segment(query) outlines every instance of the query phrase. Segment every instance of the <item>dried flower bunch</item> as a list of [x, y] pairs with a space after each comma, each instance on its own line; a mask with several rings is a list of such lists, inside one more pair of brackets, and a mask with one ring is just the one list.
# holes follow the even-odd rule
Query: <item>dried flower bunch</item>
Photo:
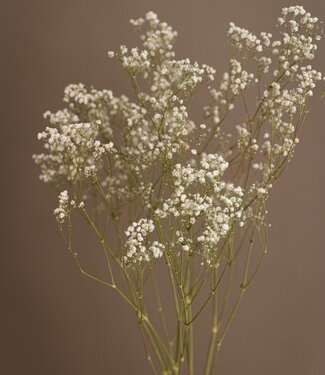
[[[129, 49], [122, 45], [118, 52], [108, 52], [108, 56], [119, 61], [129, 76], [135, 93], [135, 103], [124, 95], [116, 98], [110, 90], [87, 89], [83, 84], [71, 84], [65, 90], [63, 99], [67, 107], [55, 113], [46, 112], [44, 116], [51, 124], [37, 137], [45, 142], [46, 153], [33, 156], [41, 170], [40, 179], [59, 191], [59, 206], [54, 211], [60, 230], [77, 265], [83, 274], [115, 290], [136, 312], [147, 357], [154, 373], [173, 374], [194, 373], [193, 351], [194, 325], [203, 310], [209, 306], [212, 310], [212, 325], [203, 374], [213, 374], [219, 350], [243, 295], [258, 271], [267, 251], [267, 234], [268, 228], [266, 202], [271, 189], [292, 157], [300, 130], [309, 111], [325, 92], [312, 99], [315, 86], [324, 77], [308, 64], [314, 57], [322, 31], [321, 23], [299, 5], [283, 9], [277, 21], [279, 38], [262, 31], [259, 36], [231, 23], [228, 32], [232, 55], [228, 69], [216, 85], [214, 67], [175, 58], [174, 45], [177, 32], [151, 12], [131, 23], [140, 34], [143, 47]], [[72, 244], [72, 211], [78, 211], [90, 225], [101, 244], [109, 276], [107, 281], [85, 271]], [[165, 267], [171, 287], [171, 298], [175, 306], [176, 324], [166, 321], [160, 291], [162, 280], [155, 279], [156, 267]], [[202, 123], [195, 123], [189, 116], [190, 101], [203, 84], [210, 93], [209, 103], [203, 108]], [[161, 320], [159, 328], [149, 317], [148, 307], [157, 303]], [[228, 119], [230, 112], [242, 107], [243, 117], [240, 124], [235, 125]], [[157, 299], [156, 303], [145, 297], [148, 284], [153, 285]], [[232, 285], [234, 270], [241, 276], [241, 284]], [[116, 246], [112, 240], [112, 230], [116, 231]], [[231, 306], [231, 292], [237, 297]], [[118, 269], [123, 278], [114, 275]], [[111, 228], [109, 237], [106, 230]]]

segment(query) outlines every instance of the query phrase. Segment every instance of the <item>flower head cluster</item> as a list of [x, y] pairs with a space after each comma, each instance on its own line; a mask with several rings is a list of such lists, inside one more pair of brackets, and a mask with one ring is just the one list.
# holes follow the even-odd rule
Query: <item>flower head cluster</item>
[[152, 58], [157, 58], [168, 59], [174, 57], [175, 54], [173, 50], [173, 46], [177, 33], [167, 23], [159, 21], [157, 14], [151, 11], [145, 15], [145, 18], [139, 18], [135, 20], [130, 21], [132, 25], [142, 33], [141, 38], [144, 46], [149, 53]]
[[248, 152], [252, 152], [253, 153], [257, 151], [259, 147], [256, 140], [248, 128], [247, 123], [246, 125], [245, 123], [241, 125], [237, 125], [236, 128], [238, 132], [238, 147], [242, 153]]
[[[116, 100], [113, 96], [112, 91], [104, 89], [105, 90], [98, 90], [92, 87], [88, 91], [84, 84], [80, 83], [78, 84], [70, 84], [65, 88], [64, 93], [63, 101], [68, 104], [70, 116], [73, 116], [75, 120], [69, 122], [88, 122], [97, 125], [104, 133], [109, 138], [112, 134], [112, 129], [110, 125], [110, 121], [106, 108], [109, 105], [115, 104]], [[51, 116], [50, 112], [46, 113]]]
[[150, 260], [160, 258], [163, 254], [164, 249], [165, 249], [164, 245], [157, 241], [153, 241], [151, 244], [149, 238], [151, 233], [156, 229], [152, 220], [145, 219], [141, 219], [137, 222], [133, 222], [128, 228], [125, 233], [127, 237], [125, 245], [125, 251], [124, 255], [123, 260], [126, 265], [136, 263], [149, 262]]
[[313, 59], [317, 47], [314, 43], [314, 38], [317, 42], [321, 37], [322, 33], [322, 26], [317, 17], [311, 17], [311, 14], [305, 10], [302, 6], [290, 6], [292, 7], [282, 9], [282, 16], [278, 18], [278, 24], [284, 27], [285, 31], [283, 39], [283, 45], [290, 54], [294, 54], [297, 58], [304, 59]]
[[[215, 84], [215, 68], [187, 58], [177, 58], [174, 49], [177, 32], [151, 12], [130, 22], [140, 34], [142, 44], [132, 49], [123, 45], [115, 52], [109, 50], [108, 55], [123, 66], [133, 89], [130, 98], [125, 95], [117, 97], [109, 90], [100, 90], [80, 84], [69, 84], [64, 91], [65, 108], [54, 113], [47, 111], [44, 116], [50, 125], [37, 137], [44, 142], [45, 152], [33, 157], [41, 169], [41, 179], [59, 191], [59, 202], [54, 214], [66, 243], [80, 271], [88, 277], [112, 288], [135, 310], [144, 333], [143, 338], [147, 351], [156, 355], [154, 362], [148, 358], [156, 374], [156, 365], [161, 365], [163, 374], [179, 370], [186, 356], [189, 369], [192, 362], [192, 351], [188, 349], [191, 338], [188, 329], [208, 303], [222, 308], [217, 320], [225, 319], [226, 328], [215, 333], [215, 320], [209, 353], [215, 355], [214, 345], [221, 343], [244, 291], [255, 277], [267, 251], [268, 227], [267, 200], [274, 185], [291, 159], [307, 114], [324, 93], [319, 94], [316, 88], [324, 76], [309, 65], [315, 54], [321, 34], [321, 23], [300, 6], [291, 6], [283, 9], [277, 23], [278, 35], [265, 32], [256, 34], [231, 22], [228, 33], [231, 54], [228, 69]], [[105, 278], [92, 273], [77, 260], [73, 242], [71, 212], [76, 208], [98, 239], [103, 252], [108, 273]], [[170, 341], [159, 286], [166, 278], [170, 278], [177, 315], [177, 339]], [[150, 308], [146, 300], [151, 275], [162, 324], [161, 331], [149, 317]], [[210, 98], [203, 108], [203, 118], [192, 117], [192, 99], [206, 83]], [[159, 279], [154, 276], [156, 266], [165, 267], [167, 272], [159, 273]], [[214, 361], [207, 361], [206, 372], [211, 373]], [[115, 267], [120, 268], [122, 278], [115, 277]], [[239, 273], [240, 279], [233, 277], [233, 270]], [[127, 287], [119, 288], [123, 278]], [[235, 305], [228, 310], [227, 302]], [[232, 279], [237, 280], [232, 289]], [[161, 339], [159, 331], [165, 332]], [[238, 297], [239, 282], [241, 291]]]
[[59, 194], [59, 206], [54, 210], [54, 214], [56, 217], [57, 222], [61, 224], [64, 223], [70, 212], [69, 207], [69, 197], [68, 192], [66, 189]]
[[[108, 58], [116, 58], [125, 69], [132, 83], [134, 101], [124, 95], [116, 98], [110, 90], [87, 88], [81, 83], [68, 85], [64, 92], [65, 108], [54, 113], [47, 111], [43, 117], [51, 124], [37, 136], [44, 144], [46, 152], [33, 157], [42, 170], [39, 178], [61, 190], [59, 206], [55, 211], [58, 222], [63, 223], [69, 212], [67, 191], [72, 191], [80, 207], [93, 207], [96, 219], [107, 223], [123, 216], [131, 224], [126, 232], [127, 238], [121, 255], [124, 265], [145, 264], [160, 257], [166, 252], [195, 254], [199, 253], [209, 265], [219, 256], [220, 241], [231, 236], [238, 221], [240, 228], [249, 221], [257, 226], [259, 218], [265, 223], [265, 214], [256, 211], [264, 207], [271, 188], [292, 156], [295, 146], [299, 141], [298, 135], [318, 83], [323, 79], [322, 74], [303, 62], [313, 59], [322, 31], [320, 21], [298, 5], [283, 9], [278, 21], [279, 37], [265, 31], [255, 35], [248, 30], [231, 23], [228, 32], [232, 53], [228, 68], [218, 83], [214, 84], [216, 70], [212, 67], [189, 59], [177, 59], [174, 49], [177, 32], [151, 12], [130, 22], [140, 34], [142, 45], [130, 49], [123, 44], [117, 52], [108, 51]], [[209, 84], [210, 102], [204, 108], [204, 124], [199, 125], [191, 117], [190, 101], [200, 85]], [[244, 117], [236, 127], [231, 121], [224, 127], [232, 110], [239, 107]], [[161, 237], [162, 227], [165, 235]]]
[[256, 52], [262, 52], [263, 48], [263, 44], [268, 46], [270, 43], [271, 34], [267, 34], [265, 33], [261, 34], [263, 39], [263, 43], [260, 39], [247, 29], [236, 26], [232, 21], [229, 26], [228, 33], [229, 38], [230, 36], [231, 45], [236, 49], [240, 51], [243, 50], [245, 52], [254, 50]]
[[97, 133], [97, 129], [89, 123], [74, 123], [72, 124], [65, 124], [58, 128], [46, 127], [45, 131], [38, 134], [38, 139], [46, 140], [45, 147], [50, 153], [34, 156], [36, 163], [40, 165], [43, 173], [40, 178], [46, 182], [52, 182], [64, 175], [68, 180], [73, 180], [78, 174], [82, 174], [90, 168], [96, 170], [96, 166], [104, 154], [113, 152], [113, 142], [103, 143], [96, 139]]
[[[241, 188], [225, 182], [220, 179], [227, 168], [228, 164], [220, 155], [214, 154], [203, 154], [200, 163], [200, 169], [195, 169], [189, 165], [185, 167], [177, 164], [172, 172], [173, 180], [174, 190], [170, 197], [155, 211], [155, 215], [161, 219], [177, 220], [183, 229], [179, 234], [177, 242], [181, 245], [182, 249], [188, 251], [192, 243], [196, 244], [196, 251], [200, 251], [201, 255], [209, 262], [217, 256], [217, 246], [220, 239], [226, 236], [233, 223], [242, 216], [242, 200], [243, 192]], [[197, 228], [194, 236], [190, 228]]]
[[253, 84], [258, 82], [253, 73], [249, 73], [242, 68], [241, 62], [235, 59], [231, 59], [229, 71], [224, 73], [222, 79], [219, 84], [218, 88], [213, 88], [209, 90], [213, 101], [213, 105], [205, 107], [206, 117], [212, 117], [215, 124], [218, 124], [234, 107], [233, 103], [238, 96], [242, 92]]

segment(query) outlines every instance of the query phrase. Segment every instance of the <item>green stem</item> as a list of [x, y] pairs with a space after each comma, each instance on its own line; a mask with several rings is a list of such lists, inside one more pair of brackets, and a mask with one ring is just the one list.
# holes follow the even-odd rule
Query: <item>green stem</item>
[[[212, 305], [212, 326], [208, 350], [206, 362], [204, 373], [204, 375], [209, 375], [212, 361], [216, 338], [218, 330], [218, 326], [217, 305], [217, 297], [216, 293], [213, 294]], [[213, 281], [215, 282], [217, 275], [217, 267], [215, 266], [213, 270]]]
[[142, 340], [144, 347], [146, 355], [146, 357], [152, 369], [154, 375], [158, 375], [158, 373], [155, 367], [150, 354], [147, 344], [145, 340], [144, 333], [142, 330], [142, 328], [139, 324], [139, 329]]
[[161, 300], [157, 283], [153, 270], [151, 269], [150, 273], [152, 278], [155, 293], [158, 306], [158, 309], [162, 325], [166, 341], [168, 344], [169, 350], [171, 353], [172, 349], [171, 344], [169, 337], [166, 321]]

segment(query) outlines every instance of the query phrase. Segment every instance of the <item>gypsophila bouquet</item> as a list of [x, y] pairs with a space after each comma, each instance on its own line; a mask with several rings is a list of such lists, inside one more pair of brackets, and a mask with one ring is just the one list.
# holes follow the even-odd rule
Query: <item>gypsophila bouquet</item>
[[[266, 204], [270, 191], [292, 157], [302, 125], [309, 111], [325, 93], [313, 94], [316, 84], [324, 78], [310, 66], [322, 33], [321, 23], [299, 5], [283, 9], [277, 21], [278, 37], [265, 32], [256, 35], [230, 22], [228, 35], [231, 52], [229, 67], [219, 82], [215, 84], [215, 68], [185, 59], [177, 61], [173, 47], [178, 33], [151, 12], [131, 23], [140, 35], [143, 47], [130, 49], [123, 45], [117, 52], [108, 51], [108, 56], [119, 61], [130, 78], [136, 97], [134, 102], [124, 95], [117, 97], [109, 90], [88, 89], [82, 84], [70, 84], [64, 91], [65, 108], [54, 113], [48, 111], [43, 115], [51, 125], [38, 135], [47, 152], [33, 156], [41, 171], [40, 179], [59, 191], [59, 203], [54, 213], [66, 245], [81, 273], [114, 290], [135, 311], [135, 321], [139, 326], [147, 358], [154, 374], [194, 374], [193, 349], [194, 331], [203, 310], [212, 309], [212, 323], [206, 355], [204, 375], [213, 374], [220, 348], [242, 297], [258, 271], [267, 252], [267, 238], [268, 228]], [[88, 272], [72, 243], [72, 212], [78, 212], [89, 224], [99, 241], [108, 273], [106, 280]], [[196, 124], [189, 115], [190, 101], [203, 84], [211, 96], [202, 111], [202, 120]], [[166, 303], [174, 305], [175, 320], [167, 319], [161, 289], [167, 278], [170, 286], [170, 297]], [[228, 115], [237, 109], [242, 110], [242, 122], [233, 124]], [[149, 311], [153, 306], [158, 309], [160, 320], [154, 323]], [[147, 290], [154, 288], [156, 301], [149, 300]], [[237, 274], [241, 281], [232, 285], [233, 273]], [[158, 269], [164, 269], [160, 277], [156, 278]]]

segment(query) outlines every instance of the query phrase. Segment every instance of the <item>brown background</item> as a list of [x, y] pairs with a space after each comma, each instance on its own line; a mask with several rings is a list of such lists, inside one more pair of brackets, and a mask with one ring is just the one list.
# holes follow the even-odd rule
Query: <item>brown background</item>
[[[149, 374], [133, 313], [111, 292], [80, 275], [60, 238], [52, 213], [57, 201], [55, 194], [37, 180], [38, 172], [31, 159], [31, 154], [42, 150], [35, 136], [45, 126], [41, 115], [46, 109], [60, 109], [63, 89], [69, 82], [83, 82], [101, 88], [110, 88], [117, 94], [129, 91], [127, 80], [119, 66], [106, 58], [107, 49], [115, 49], [122, 43], [129, 45], [137, 43], [128, 19], [142, 16], [147, 10], [153, 10], [179, 31], [177, 46], [178, 55], [215, 66], [219, 74], [226, 68], [228, 57], [225, 34], [230, 20], [255, 32], [266, 31], [275, 32], [274, 24], [282, 6], [293, 5], [285, 1], [245, 0], [210, 1], [148, 0], [133, 1], [67, 0], [1, 0], [1, 7], [1, 82], [1, 190], [1, 232], [0, 289], [1, 293], [0, 324], [0, 375], [60, 375]], [[275, 188], [269, 203], [272, 223], [269, 254], [261, 272], [247, 293], [223, 346], [218, 369], [222, 375], [288, 375], [325, 374], [324, 290], [325, 282], [324, 214], [324, 168], [325, 110], [322, 102], [308, 119], [293, 161]], [[321, 0], [300, 0], [313, 15], [325, 20], [325, 3]], [[323, 39], [314, 66], [325, 72], [325, 44]], [[198, 361], [204, 361], [204, 356], [200, 355]]]

